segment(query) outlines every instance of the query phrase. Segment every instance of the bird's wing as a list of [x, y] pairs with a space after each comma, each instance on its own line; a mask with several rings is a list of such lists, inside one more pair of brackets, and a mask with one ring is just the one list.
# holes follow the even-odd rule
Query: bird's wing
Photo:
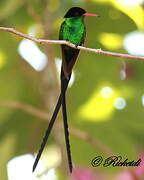
[[79, 53], [79, 50], [77, 49], [72, 48], [65, 45], [62, 45], [62, 61], [63, 59], [62, 65], [65, 76], [68, 77], [68, 76], [72, 71], [72, 69], [76, 61], [77, 57]]

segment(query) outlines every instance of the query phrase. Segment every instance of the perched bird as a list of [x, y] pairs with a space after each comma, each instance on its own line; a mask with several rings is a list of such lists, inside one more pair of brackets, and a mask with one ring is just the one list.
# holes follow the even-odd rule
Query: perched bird
[[[63, 117], [64, 129], [66, 145], [68, 161], [70, 172], [72, 172], [73, 166], [72, 167], [71, 149], [70, 151], [69, 135], [67, 119], [66, 102], [66, 91], [70, 80], [73, 67], [76, 61], [77, 57], [79, 53], [79, 50], [77, 49], [72, 48], [65, 45], [61, 45], [62, 54], [62, 58], [61, 77], [61, 92], [56, 106], [54, 112], [50, 121], [44, 137], [40, 148], [34, 163], [33, 167], [33, 171], [34, 171], [37, 165], [42, 153], [45, 146], [50, 133], [57, 116], [57, 115], [62, 104], [62, 111]], [[73, 7], [68, 10], [64, 17], [65, 19], [61, 26], [59, 34], [59, 40], [65, 40], [70, 42], [76, 45], [76, 47], [83, 44], [85, 39], [86, 34], [86, 30], [84, 22], [84, 17], [87, 16], [98, 16], [100, 15], [85, 13], [87, 12], [83, 9], [79, 7]]]

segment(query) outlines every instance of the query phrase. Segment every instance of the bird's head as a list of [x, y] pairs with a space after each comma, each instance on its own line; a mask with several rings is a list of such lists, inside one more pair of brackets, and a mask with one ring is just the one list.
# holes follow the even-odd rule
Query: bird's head
[[79, 7], [73, 7], [69, 9], [65, 15], [64, 18], [80, 17], [81, 16], [100, 16], [98, 14], [94, 14], [86, 13], [87, 12], [83, 9]]

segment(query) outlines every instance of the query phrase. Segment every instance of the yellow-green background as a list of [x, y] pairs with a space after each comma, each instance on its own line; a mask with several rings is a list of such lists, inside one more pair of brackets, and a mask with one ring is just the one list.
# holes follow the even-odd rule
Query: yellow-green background
[[[98, 55], [82, 51], [80, 55], [77, 63], [75, 67], [75, 74], [76, 78], [74, 84], [68, 91], [67, 95], [68, 117], [69, 125], [87, 133], [95, 139], [99, 141], [103, 144], [115, 154], [132, 159], [137, 159], [139, 151], [143, 150], [144, 140], [143, 142], [144, 132], [144, 107], [141, 99], [144, 92], [144, 63], [139, 61], [123, 60], [119, 58]], [[38, 72], [33, 69], [22, 58], [18, 53], [18, 46], [22, 39], [18, 36], [5, 32], [0, 32], [0, 133], [0, 179], [4, 180], [7, 179], [6, 166], [7, 162], [15, 156], [27, 153], [32, 153], [37, 151], [43, 135], [48, 123], [25, 112], [8, 107], [3, 106], [4, 101], [17, 101], [34, 106], [48, 112], [51, 114], [57, 99], [59, 90], [57, 84], [57, 78], [54, 66], [49, 63], [44, 71]], [[144, 31], [144, 9], [142, 5], [132, 7], [126, 6], [116, 0], [81, 0], [77, 1], [55, 0], [56, 1], [48, 0], [0, 0], [0, 26], [13, 27], [27, 34], [30, 27], [36, 25], [36, 37], [43, 38], [58, 39], [59, 26], [66, 11], [73, 6], [79, 6], [91, 13], [101, 14], [101, 18], [90, 17], [86, 17], [87, 35], [85, 45], [87, 47], [99, 48], [110, 51], [126, 53], [123, 46], [123, 39], [129, 32], [137, 30]], [[76, 166], [91, 168], [95, 171], [90, 164], [92, 158], [98, 155], [107, 156], [97, 148], [86, 141], [74, 135], [70, 136], [73, 159]], [[119, 75], [123, 64], [130, 66], [134, 73], [124, 80], [121, 80]], [[58, 136], [63, 137], [63, 129], [57, 130], [55, 127], [50, 139], [50, 144], [61, 144]], [[117, 110], [113, 105], [114, 99], [119, 96], [125, 98], [126, 102], [126, 107], [121, 110]], [[100, 89], [106, 86], [113, 88], [113, 97], [106, 99], [100, 97]], [[61, 58], [59, 45], [55, 45], [44, 49], [43, 45], [39, 45], [40, 49], [48, 54], [48, 49], [52, 48], [54, 57]], [[98, 170], [110, 177], [122, 169], [119, 168], [105, 168], [101, 167]], [[62, 179], [68, 179], [63, 171], [58, 168], [62, 175]], [[62, 121], [61, 115], [57, 118]], [[54, 97], [49, 101], [50, 96]], [[95, 110], [96, 108], [98, 112], [96, 115]]]

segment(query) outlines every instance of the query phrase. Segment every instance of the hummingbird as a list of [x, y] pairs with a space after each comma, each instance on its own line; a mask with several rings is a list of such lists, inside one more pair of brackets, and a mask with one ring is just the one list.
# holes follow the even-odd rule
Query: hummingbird
[[[80, 50], [78, 49], [72, 48], [66, 45], [61, 45], [62, 59], [61, 73], [60, 77], [61, 83], [61, 92], [59, 97], [55, 108], [44, 137], [42, 143], [35, 160], [33, 167], [33, 173], [38, 163], [42, 153], [46, 144], [51, 131], [61, 106], [62, 106], [63, 122], [64, 126], [64, 130], [66, 146], [68, 161], [68, 162], [70, 173], [72, 173], [73, 166], [72, 161], [71, 155], [71, 151], [69, 139], [69, 135], [67, 118], [66, 101], [66, 92], [71, 76], [73, 67], [77, 59]], [[87, 13], [85, 10], [79, 7], [71, 7], [67, 12], [64, 17], [65, 19], [61, 25], [59, 33], [59, 40], [64, 40], [68, 41], [72, 43], [76, 46], [84, 44], [85, 39], [86, 35], [86, 28], [84, 22], [85, 15], [86, 16], [98, 16], [100, 15]]]

